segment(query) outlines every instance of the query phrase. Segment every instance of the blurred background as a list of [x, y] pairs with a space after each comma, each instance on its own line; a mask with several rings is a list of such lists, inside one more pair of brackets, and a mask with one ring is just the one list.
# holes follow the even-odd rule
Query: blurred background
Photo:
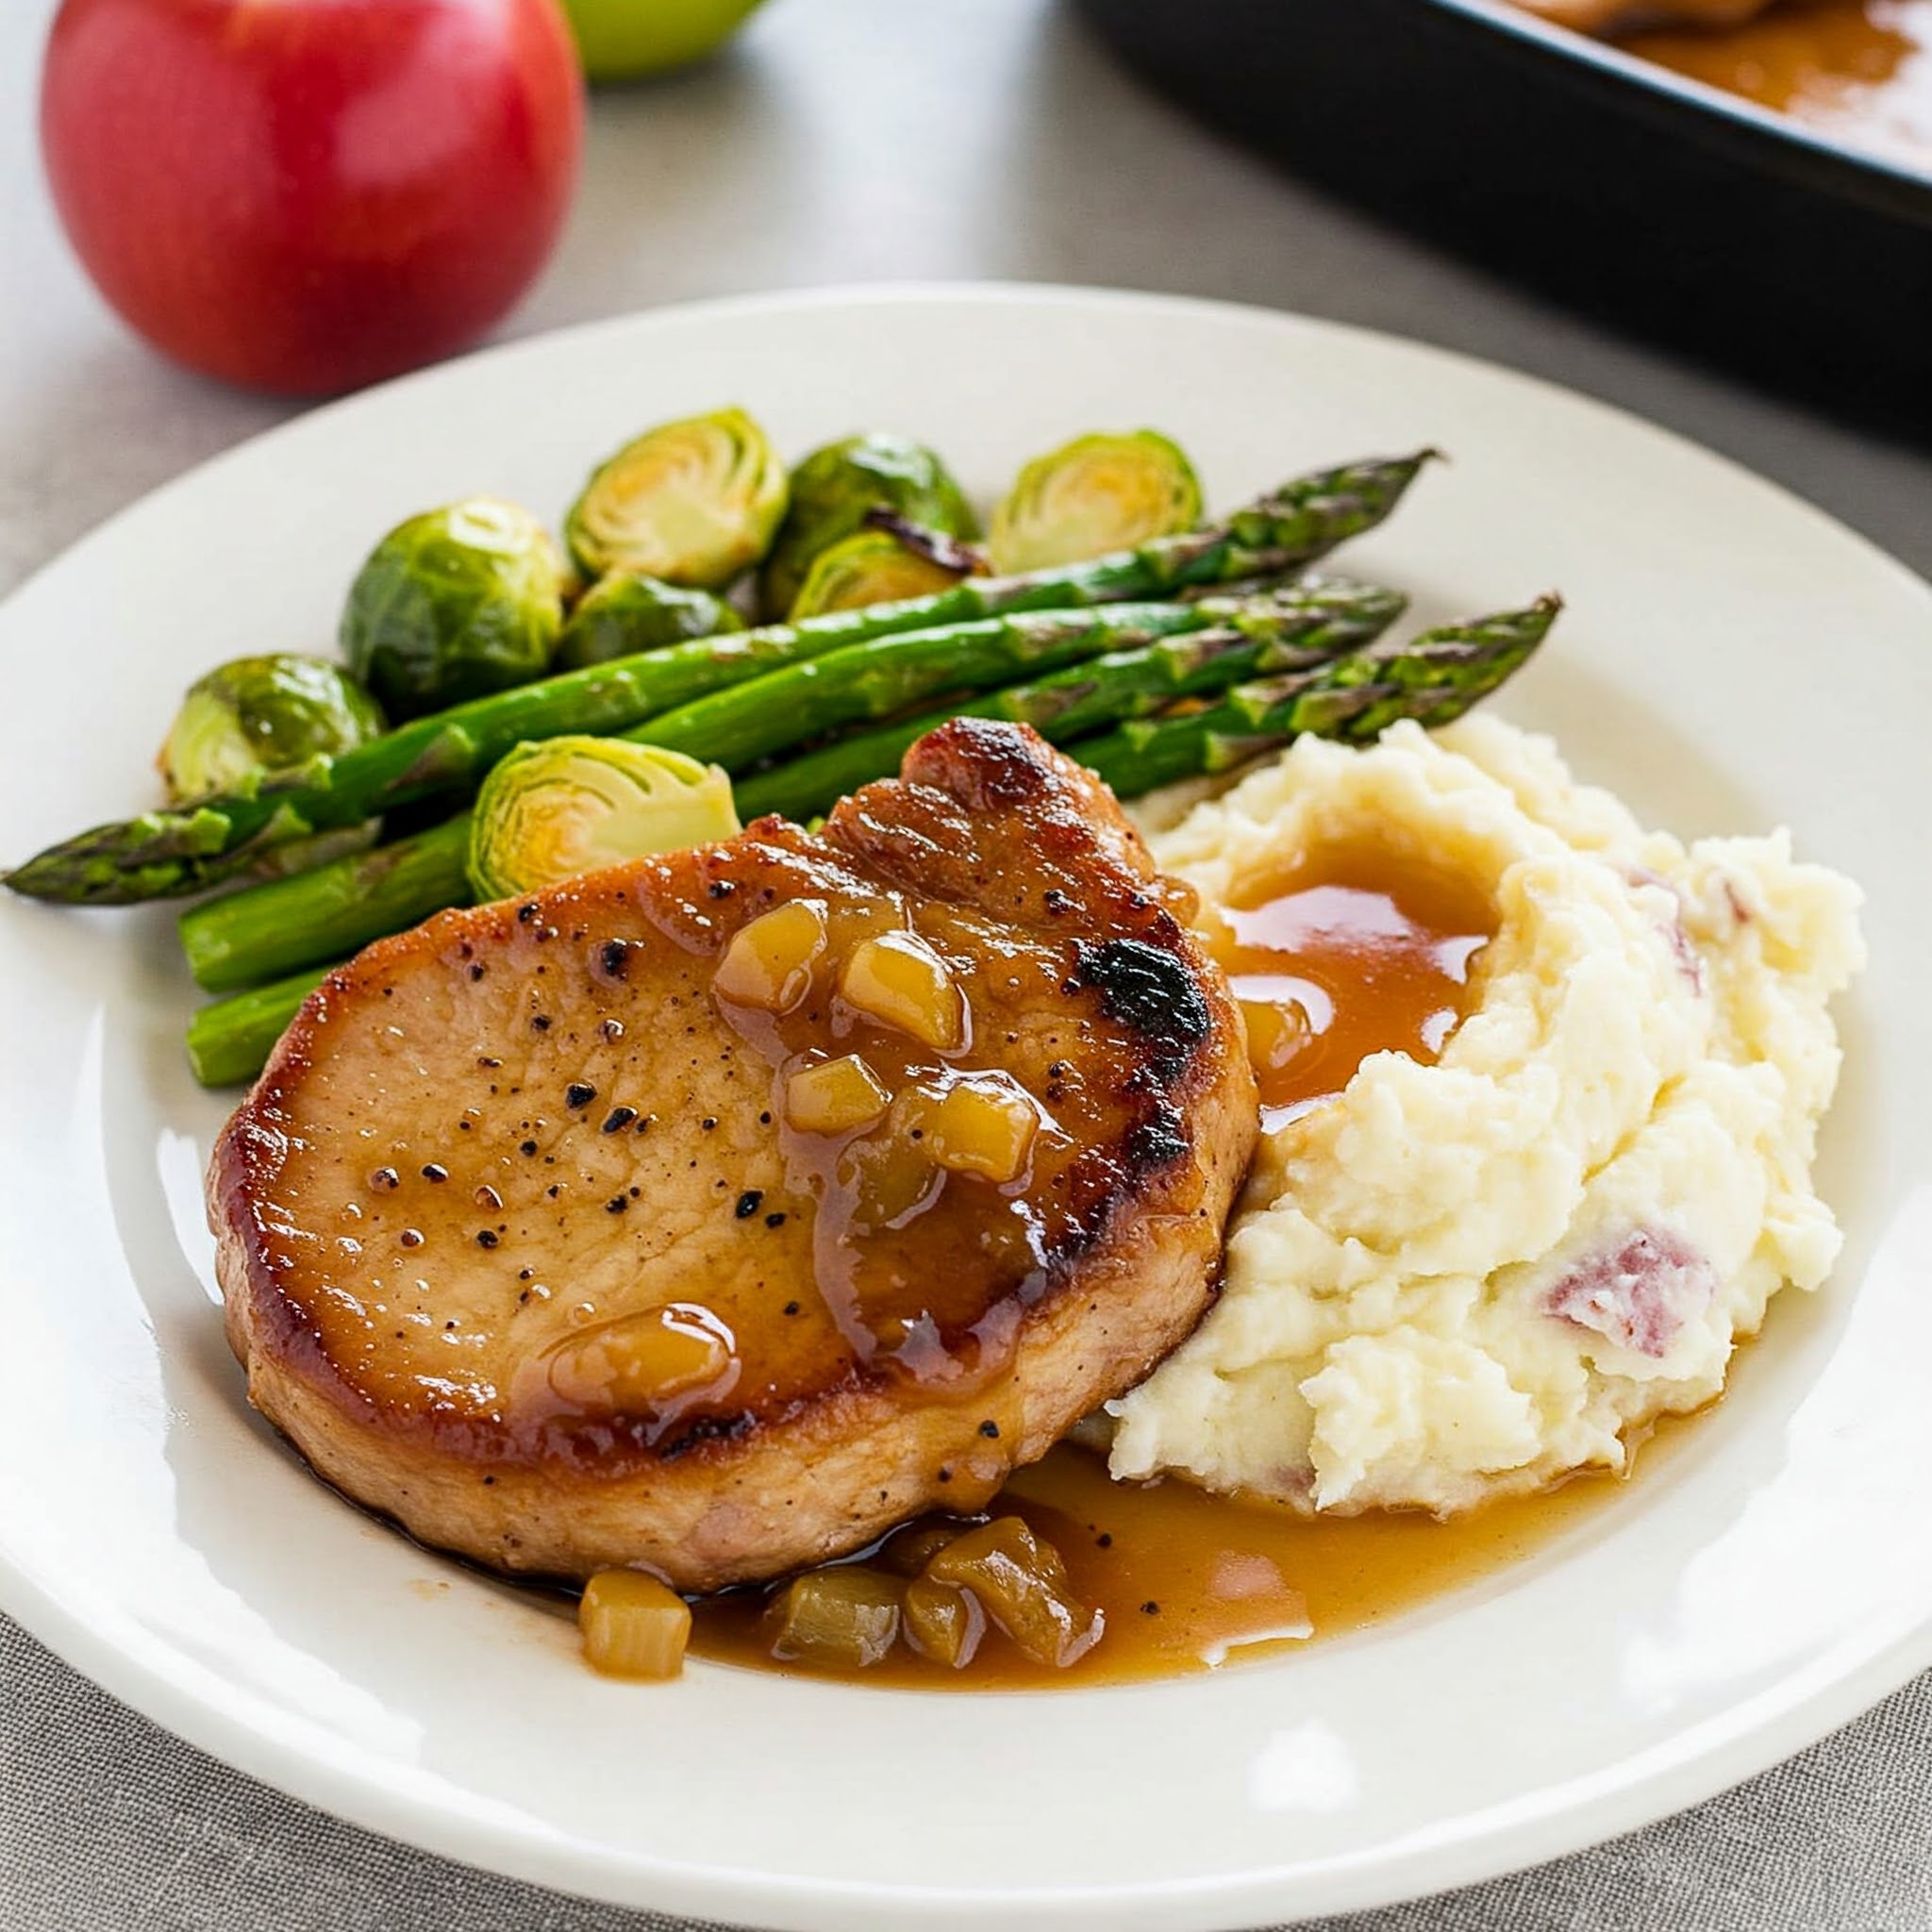
[[[1922, 319], [1909, 219], [1890, 227], [1863, 286], [1836, 281], [1807, 239], [1868, 219], [1870, 200], [1793, 177], [1789, 154], [1730, 156], [1656, 119], [1657, 101], [1613, 101], [1549, 67], [1548, 32], [1509, 39], [1469, 0], [1352, 0], [1350, 5], [1021, 0], [769, 0], [718, 56], [659, 77], [591, 92], [579, 180], [555, 255], [494, 334], [513, 337], [641, 307], [741, 291], [877, 279], [991, 277], [1116, 284], [1258, 302], [1392, 329], [1544, 374], [1686, 430], [1824, 504], [1923, 567], [1932, 564], [1916, 417], [1932, 396], [1924, 367], [1905, 368], [1874, 412], [1859, 316]], [[56, 0], [9, 0], [0, 23], [0, 581], [14, 579], [122, 503], [297, 406], [187, 375], [152, 354], [111, 314], [63, 239], [37, 149], [36, 95]], [[1840, 352], [1751, 283], [1759, 326], [1728, 358], [1721, 291], [1737, 288], [1709, 211], [1713, 166], [1735, 202], [1739, 177], [1755, 185], [1758, 222], [1790, 228], [1791, 280], [1813, 286]], [[1790, 338], [1813, 374], [1845, 373], [1853, 401], [1764, 372], [1761, 346]], [[1691, 325], [1689, 343], [1630, 310], [1633, 285]], [[1598, 131], [1557, 164], [1535, 137], [1575, 123]], [[1148, 89], [1145, 71], [1237, 132], [1224, 133]], [[1631, 232], [1657, 230], [1647, 270], [1631, 264]], [[112, 116], [92, 118], [77, 146], [103, 144]], [[1663, 156], [1666, 175], [1631, 175], [1643, 153]], [[1700, 287], [1721, 319], [1698, 327]], [[1374, 25], [1373, 44], [1337, 22]]]

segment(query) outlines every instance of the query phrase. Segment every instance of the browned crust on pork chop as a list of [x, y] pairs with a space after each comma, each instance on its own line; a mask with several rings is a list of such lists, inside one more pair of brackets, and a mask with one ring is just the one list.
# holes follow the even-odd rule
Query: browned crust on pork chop
[[[843, 801], [818, 838], [769, 818], [726, 843], [613, 869], [531, 898], [448, 913], [368, 949], [313, 993], [215, 1148], [208, 1192], [229, 1335], [256, 1403], [327, 1479], [426, 1541], [508, 1570], [572, 1575], [642, 1564], [688, 1591], [772, 1576], [858, 1547], [921, 1508], [974, 1509], [1100, 1402], [1134, 1384], [1194, 1326], [1211, 1292], [1225, 1216], [1256, 1140], [1256, 1095], [1225, 983], [1185, 931], [1186, 890], [1161, 879], [1105, 788], [1021, 726], [958, 720], [915, 745], [901, 774]], [[798, 1011], [777, 1020], [720, 1002], [709, 983], [731, 936], [761, 912], [803, 897], [829, 908], [830, 960], [869, 933], [910, 929], [946, 961], [967, 999], [972, 1040], [949, 1054], [916, 1046], [840, 1003], [829, 964]], [[862, 1051], [899, 1095], [926, 1079], [997, 1069], [1030, 1093], [1046, 1124], [1014, 1182], [940, 1173], [908, 1207], [889, 1190], [927, 1174], [899, 1108], [874, 1131], [828, 1142], [782, 1121], [782, 1071], [818, 1054]], [[727, 1366], [697, 1386], [641, 1401], [609, 1365], [605, 1343], [670, 1303], [730, 1337]]]

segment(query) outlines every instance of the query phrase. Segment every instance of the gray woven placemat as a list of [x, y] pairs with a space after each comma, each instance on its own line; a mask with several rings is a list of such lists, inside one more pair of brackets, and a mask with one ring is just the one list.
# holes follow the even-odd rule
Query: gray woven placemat
[[[0, 1928], [12, 1932], [695, 1932], [691, 1922], [600, 1907], [461, 1867], [348, 1825], [236, 1773], [163, 1732], [77, 1676], [16, 1626], [0, 1618]], [[1324, 1922], [1326, 1932], [1914, 1932], [1932, 1927], [1932, 1674], [1789, 1765], [1690, 1811], [1574, 1858], [1425, 1902]]]

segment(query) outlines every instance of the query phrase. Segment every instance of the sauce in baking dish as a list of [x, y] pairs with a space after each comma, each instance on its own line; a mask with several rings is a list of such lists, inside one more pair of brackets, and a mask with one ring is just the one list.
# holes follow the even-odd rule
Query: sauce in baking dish
[[1628, 51], [1686, 75], [1786, 114], [1852, 144], [1932, 167], [1932, 0], [1782, 0], [1756, 20], [1729, 29], [1662, 28], [1627, 35], [1620, 42]]

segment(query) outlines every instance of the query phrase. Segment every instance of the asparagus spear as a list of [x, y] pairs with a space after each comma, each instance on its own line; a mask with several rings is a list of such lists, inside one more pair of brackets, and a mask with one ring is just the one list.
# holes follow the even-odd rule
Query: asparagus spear
[[195, 980], [208, 991], [225, 991], [288, 973], [317, 959], [351, 954], [370, 940], [411, 926], [433, 911], [466, 901], [470, 815], [465, 813], [429, 830], [283, 878], [273, 879], [192, 907], [176, 921], [179, 938]]
[[[919, 632], [840, 650], [709, 696], [646, 723], [626, 736], [638, 741], [683, 752], [737, 772], [761, 758], [855, 722], [890, 717], [939, 692], [987, 690], [1032, 671], [1085, 663], [1109, 650], [1140, 651], [1164, 636], [1185, 644], [1185, 632], [1214, 640], [1205, 648], [1293, 644], [1311, 629], [1309, 596], [1292, 590], [1287, 594], [1177, 605], [1118, 605], [1097, 610], [1019, 614], [941, 632]], [[1324, 616], [1331, 614], [1337, 598], [1317, 603]]]
[[1391, 724], [1407, 717], [1432, 727], [1456, 719], [1514, 674], [1540, 645], [1561, 608], [1559, 598], [1548, 595], [1527, 608], [1431, 631], [1407, 644], [1381, 643], [1314, 668], [1236, 687], [1218, 704], [1192, 713], [1127, 723], [1111, 733], [1074, 741], [1067, 749], [1126, 798], [1188, 777], [1226, 771], [1295, 737], [1310, 734], [1352, 743], [1369, 742]]
[[238, 1084], [252, 1079], [260, 1072], [275, 1043], [306, 998], [333, 967], [311, 967], [284, 980], [212, 1003], [195, 1011], [188, 1025], [186, 1039], [188, 1056], [196, 1079], [206, 1087]]
[[710, 691], [867, 639], [1021, 611], [1171, 596], [1191, 586], [1286, 571], [1308, 562], [1389, 515], [1430, 451], [1408, 458], [1361, 462], [1295, 479], [1215, 525], [1088, 562], [1017, 576], [970, 579], [924, 598], [670, 646], [478, 699], [408, 724], [360, 748], [238, 790], [85, 832], [42, 853], [4, 877], [14, 891], [71, 904], [124, 904], [194, 891], [244, 871], [264, 850], [321, 829], [358, 822], [417, 799], [471, 786], [514, 742], [569, 732], [617, 733]]
[[1093, 733], [1123, 718], [1145, 715], [1189, 694], [1217, 691], [1254, 675], [1304, 669], [1373, 641], [1400, 613], [1407, 601], [1397, 592], [1333, 580], [1312, 579], [1274, 593], [1274, 603], [1286, 620], [1274, 637], [1228, 626], [1168, 638], [1136, 648], [1113, 652], [1039, 679], [861, 734], [848, 736], [740, 782], [735, 791], [743, 819], [772, 812], [796, 818], [810, 817], [858, 786], [896, 771], [910, 743], [951, 717], [967, 714], [1029, 724], [1054, 742]]
[[[1208, 641], [1170, 659], [1146, 659], [1130, 650], [1126, 668], [1099, 671], [1099, 691], [1124, 690], [1141, 676], [1154, 702], [1187, 687], [1174, 681], [1188, 662], [1208, 665], [1224, 651], [1244, 651], [1251, 670], [1273, 649], [1329, 654], [1391, 621], [1401, 601], [1393, 592], [1337, 583], [1294, 587], [1266, 596], [1180, 605], [1112, 605], [1100, 609], [1025, 614], [878, 640], [777, 671], [664, 716], [626, 736], [732, 767], [857, 718], [883, 717], [942, 690], [968, 690], [1021, 675], [1030, 667], [1091, 658], [1115, 642], [1145, 649], [1158, 638], [1189, 631]], [[411, 839], [207, 902], [183, 913], [177, 928], [194, 977], [209, 991], [226, 991], [349, 950], [466, 899], [467, 815]], [[1028, 701], [1033, 713], [1078, 706], [1069, 728], [1092, 729], [1122, 713], [1100, 699], [1077, 706], [1096, 678], [1074, 671], [1068, 686], [1042, 690]], [[1237, 662], [1218, 681], [1224, 686], [1243, 673]], [[1293, 656], [1264, 660], [1286, 666]]]

